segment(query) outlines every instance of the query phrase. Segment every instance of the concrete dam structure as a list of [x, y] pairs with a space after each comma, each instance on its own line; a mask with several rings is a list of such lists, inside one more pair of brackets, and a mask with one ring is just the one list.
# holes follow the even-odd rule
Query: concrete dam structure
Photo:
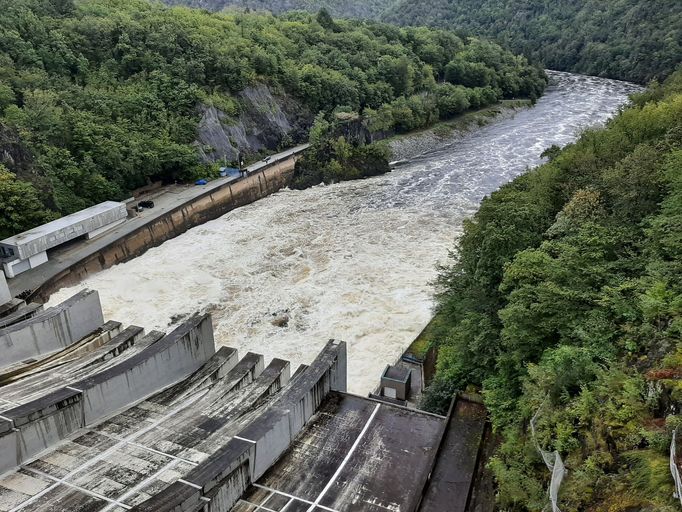
[[113, 511], [300, 512], [480, 510], [481, 499], [475, 476], [482, 471], [481, 446], [486, 434], [485, 410], [476, 400], [458, 397], [447, 418], [347, 393], [346, 343], [331, 339], [311, 364], [292, 369], [289, 362], [277, 358], [266, 364], [262, 355], [249, 352], [240, 357], [235, 349], [224, 347], [216, 351], [210, 315], [196, 315], [167, 334], [103, 320], [98, 292], [83, 291], [60, 305], [13, 323], [0, 330], [0, 512], [30, 511], [73, 512]]

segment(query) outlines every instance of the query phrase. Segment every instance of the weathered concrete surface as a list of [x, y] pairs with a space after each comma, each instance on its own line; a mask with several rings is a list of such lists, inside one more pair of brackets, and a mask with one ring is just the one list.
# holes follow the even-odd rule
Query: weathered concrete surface
[[0, 330], [0, 367], [5, 367], [20, 361], [33, 358], [59, 350], [79, 340], [102, 325], [104, 321], [98, 292], [93, 291], [84, 291], [77, 294], [63, 303], [24, 321]]
[[30, 304], [20, 307], [15, 311], [5, 316], [0, 317], [0, 329], [2, 329], [33, 317], [43, 310], [43, 306], [36, 303], [30, 303]]
[[[211, 321], [210, 316], [197, 316], [165, 337], [160, 333], [156, 333], [144, 349], [106, 369], [98, 371], [91, 376], [49, 393], [23, 405], [2, 412], [4, 424], [0, 424], [0, 473], [10, 470], [80, 429], [154, 393], [186, 378], [204, 364], [215, 352]], [[127, 337], [109, 348], [112, 356], [128, 341], [139, 336], [141, 329], [137, 328], [121, 333], [120, 337]], [[12, 422], [8, 429], [7, 421]]]
[[480, 458], [480, 452], [487, 422], [487, 413], [482, 403], [459, 396], [456, 400], [450, 413], [444, 438], [438, 451], [438, 457], [420, 507], [419, 512], [440, 512], [444, 510], [455, 512], [466, 512], [471, 499], [474, 478]]
[[10, 301], [12, 297], [4, 275], [5, 274], [0, 274], [0, 305], [3, 305]]
[[83, 406], [84, 424], [90, 424], [106, 415], [110, 414], [128, 404], [133, 403], [161, 389], [184, 379], [194, 372], [213, 356], [215, 349], [212, 324], [210, 316], [205, 315], [195, 317], [179, 327], [169, 335], [140, 352], [113, 367], [80, 381], [74, 382], [70, 387], [80, 390], [84, 394]]
[[81, 242], [75, 247], [56, 249], [50, 255], [50, 260], [39, 268], [24, 273], [9, 281], [10, 291], [15, 295], [30, 289], [30, 299], [47, 301], [51, 293], [60, 288], [78, 283], [89, 275], [123, 262], [128, 261], [200, 224], [219, 217], [234, 209], [251, 203], [275, 192], [289, 184], [297, 157], [308, 147], [307, 143], [273, 156], [268, 163], [260, 162], [249, 167], [247, 177], [218, 179], [203, 187], [182, 188], [179, 192], [157, 200], [157, 207], [127, 221], [122, 225], [94, 240]]
[[288, 506], [287, 510], [308, 510], [313, 504], [337, 511], [414, 511], [421, 498], [421, 482], [425, 481], [438, 446], [439, 435], [445, 422], [443, 418], [340, 393], [331, 393], [315, 418], [294, 442], [284, 456], [243, 496], [240, 506], [259, 505], [278, 510], [278, 506]]
[[121, 324], [117, 322], [108, 322], [80, 341], [76, 350], [72, 349], [73, 345], [58, 353], [34, 363], [12, 368], [8, 371], [0, 374], [0, 412], [24, 404], [65, 386], [89, 374], [106, 367], [105, 361], [119, 357], [123, 351], [134, 343], [137, 337], [135, 331], [142, 328], [128, 328], [121, 334]]
[[[215, 445], [213, 454], [184, 476], [182, 482], [177, 482], [132, 510], [141, 511], [197, 510], [202, 499], [211, 501], [202, 504], [208, 512], [228, 512], [237, 501], [248, 485], [264, 472], [286, 451], [297, 434], [313, 416], [327, 395], [338, 386], [345, 386], [345, 376], [341, 379], [340, 374], [345, 374], [345, 343], [331, 341], [306, 371], [302, 373], [245, 428], [236, 428], [231, 433], [229, 426], [213, 431], [216, 439], [229, 439], [221, 445]], [[229, 409], [240, 408], [231, 402]], [[266, 395], [272, 391], [269, 387]], [[247, 404], [249, 400], [241, 402]]]

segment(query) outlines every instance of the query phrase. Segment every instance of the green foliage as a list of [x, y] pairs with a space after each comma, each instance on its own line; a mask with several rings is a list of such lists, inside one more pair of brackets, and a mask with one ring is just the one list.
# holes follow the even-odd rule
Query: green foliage
[[[92, 0], [53, 2], [38, 0], [0, 0], [0, 123], [19, 135], [21, 145], [31, 154], [30, 169], [20, 169], [8, 158], [6, 165], [21, 178], [30, 174], [44, 206], [66, 214], [107, 199], [121, 199], [150, 180], [189, 180], [210, 175], [209, 165], [201, 162], [194, 143], [203, 105], [217, 108], [224, 123], [235, 122], [242, 108], [237, 95], [247, 87], [265, 83], [285, 100], [293, 98], [310, 112], [331, 112], [341, 106], [362, 114], [371, 132], [405, 131], [427, 125], [462, 108], [461, 89], [456, 100], [442, 103], [450, 109], [440, 113], [437, 103], [437, 84], [450, 60], [471, 61], [482, 43], [465, 42], [450, 32], [426, 29], [402, 29], [373, 22], [333, 20], [331, 3], [317, 14], [295, 13], [277, 18], [269, 14], [220, 13], [169, 7], [143, 0]], [[505, 66], [491, 69], [496, 85], [510, 76], [524, 85], [517, 95], [545, 87], [543, 73], [493, 44], [488, 47]], [[335, 163], [322, 178], [331, 181], [376, 173], [381, 166], [368, 149], [359, 149], [356, 164], [342, 171]], [[364, 170], [357, 167], [362, 159], [373, 168]]]
[[38, 193], [30, 183], [20, 181], [0, 163], [0, 240], [35, 226], [53, 219], [57, 216], [43, 207], [39, 199]]
[[315, 13], [322, 9], [327, 10], [333, 17], [349, 18], [378, 19], [383, 12], [397, 4], [399, 0], [266, 0], [163, 0], [170, 5], [181, 5], [218, 11], [225, 9], [268, 11], [277, 14], [289, 11], [306, 11]]
[[[415, 24], [453, 29], [462, 33], [493, 38], [504, 46], [544, 64], [548, 68], [646, 83], [655, 78], [663, 80], [673, 72], [682, 54], [682, 4], [674, 0], [529, 0], [522, 2], [515, 0], [402, 0], [383, 14], [382, 20], [405, 25]], [[471, 84], [484, 82], [488, 79], [484, 69], [476, 65], [458, 62], [450, 66], [450, 75], [455, 79], [469, 80]]]
[[513, 181], [485, 199], [473, 220], [467, 223], [453, 262], [439, 271], [436, 313], [448, 332], [440, 336], [436, 377], [423, 402], [434, 411], [443, 412], [448, 394], [474, 384], [482, 389], [494, 426], [505, 440], [491, 463], [499, 488], [500, 507], [511, 510], [538, 510], [544, 506], [547, 472], [532, 444], [527, 427], [537, 411], [538, 442], [546, 449], [560, 451], [569, 470], [561, 495], [562, 510], [648, 510], [667, 510], [671, 507], [669, 470], [664, 462], [674, 420], [664, 421], [682, 405], [682, 335], [682, 96], [679, 71], [667, 82], [640, 96], [603, 129], [586, 131], [574, 145], [549, 149], [550, 162]]
[[361, 126], [362, 122], [355, 114], [336, 115], [334, 121], [329, 121], [322, 112], [317, 117], [310, 131], [310, 141], [311, 147], [296, 164], [293, 182], [293, 186], [300, 189], [323, 183], [328, 184], [383, 174], [390, 170], [388, 163], [389, 151], [386, 146], [379, 144], [367, 144], [365, 139], [352, 136], [353, 128]]

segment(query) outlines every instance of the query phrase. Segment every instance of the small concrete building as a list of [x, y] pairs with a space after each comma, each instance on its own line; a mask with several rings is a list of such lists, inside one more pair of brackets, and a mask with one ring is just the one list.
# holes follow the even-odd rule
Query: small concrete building
[[21, 273], [38, 266], [48, 261], [47, 251], [67, 242], [83, 236], [87, 239], [93, 238], [114, 227], [124, 222], [127, 217], [126, 204], [111, 201], [99, 204], [40, 226], [28, 231], [0, 241], [0, 258], [6, 278], [12, 278]]
[[389, 398], [404, 401], [408, 400], [411, 386], [411, 369], [402, 367], [388, 365], [381, 378], [381, 396]]
[[0, 306], [4, 305], [10, 301], [12, 297], [10, 292], [4, 275], [0, 273]]

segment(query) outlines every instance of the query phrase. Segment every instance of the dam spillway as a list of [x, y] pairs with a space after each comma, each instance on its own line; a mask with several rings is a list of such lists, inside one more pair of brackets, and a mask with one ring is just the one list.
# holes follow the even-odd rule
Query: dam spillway
[[[479, 411], [469, 417], [479, 429], [466, 435], [474, 450], [449, 449], [444, 441], [461, 407], [455, 405], [447, 418], [347, 393], [346, 343], [328, 340], [311, 363], [292, 370], [290, 362], [276, 358], [266, 364], [262, 355], [249, 352], [240, 358], [237, 349], [215, 347], [210, 315], [194, 315], [167, 334], [110, 321], [81, 336], [66, 328], [62, 347], [40, 345], [26, 346], [27, 360], [0, 363], [0, 509], [4, 512], [171, 512], [239, 512], [268, 511], [349, 512], [353, 511], [436, 512], [442, 508], [422, 505], [424, 495], [442, 497], [441, 474], [430, 475], [439, 458], [456, 458], [465, 469], [457, 475], [459, 504], [454, 512], [464, 512], [471, 505], [478, 459], [476, 446], [482, 442], [486, 422], [481, 405], [473, 402], [466, 407]], [[98, 292], [83, 290], [60, 306], [11, 325], [12, 332], [28, 332], [45, 317], [77, 312], [101, 319]], [[470, 403], [464, 396], [452, 403]]]
[[430, 319], [432, 290], [428, 283], [436, 276], [436, 263], [445, 261], [464, 219], [472, 215], [483, 197], [542, 161], [539, 155], [552, 144], [564, 145], [575, 140], [583, 128], [603, 123], [614, 114], [636, 87], [627, 83], [561, 73], [553, 75], [553, 84], [534, 107], [464, 136], [446, 148], [418, 158], [385, 176], [299, 191], [283, 191], [193, 229], [134, 260], [92, 276], [76, 288], [65, 289], [55, 294], [51, 304], [60, 302], [86, 286], [98, 290], [102, 296], [106, 319], [122, 319], [152, 329], [165, 330], [183, 321], [185, 313], [199, 309], [214, 315], [216, 342], [246, 352], [255, 351], [291, 361], [294, 366], [311, 362], [329, 337], [348, 342], [349, 390], [364, 394], [373, 389], [384, 366], [394, 361]]

